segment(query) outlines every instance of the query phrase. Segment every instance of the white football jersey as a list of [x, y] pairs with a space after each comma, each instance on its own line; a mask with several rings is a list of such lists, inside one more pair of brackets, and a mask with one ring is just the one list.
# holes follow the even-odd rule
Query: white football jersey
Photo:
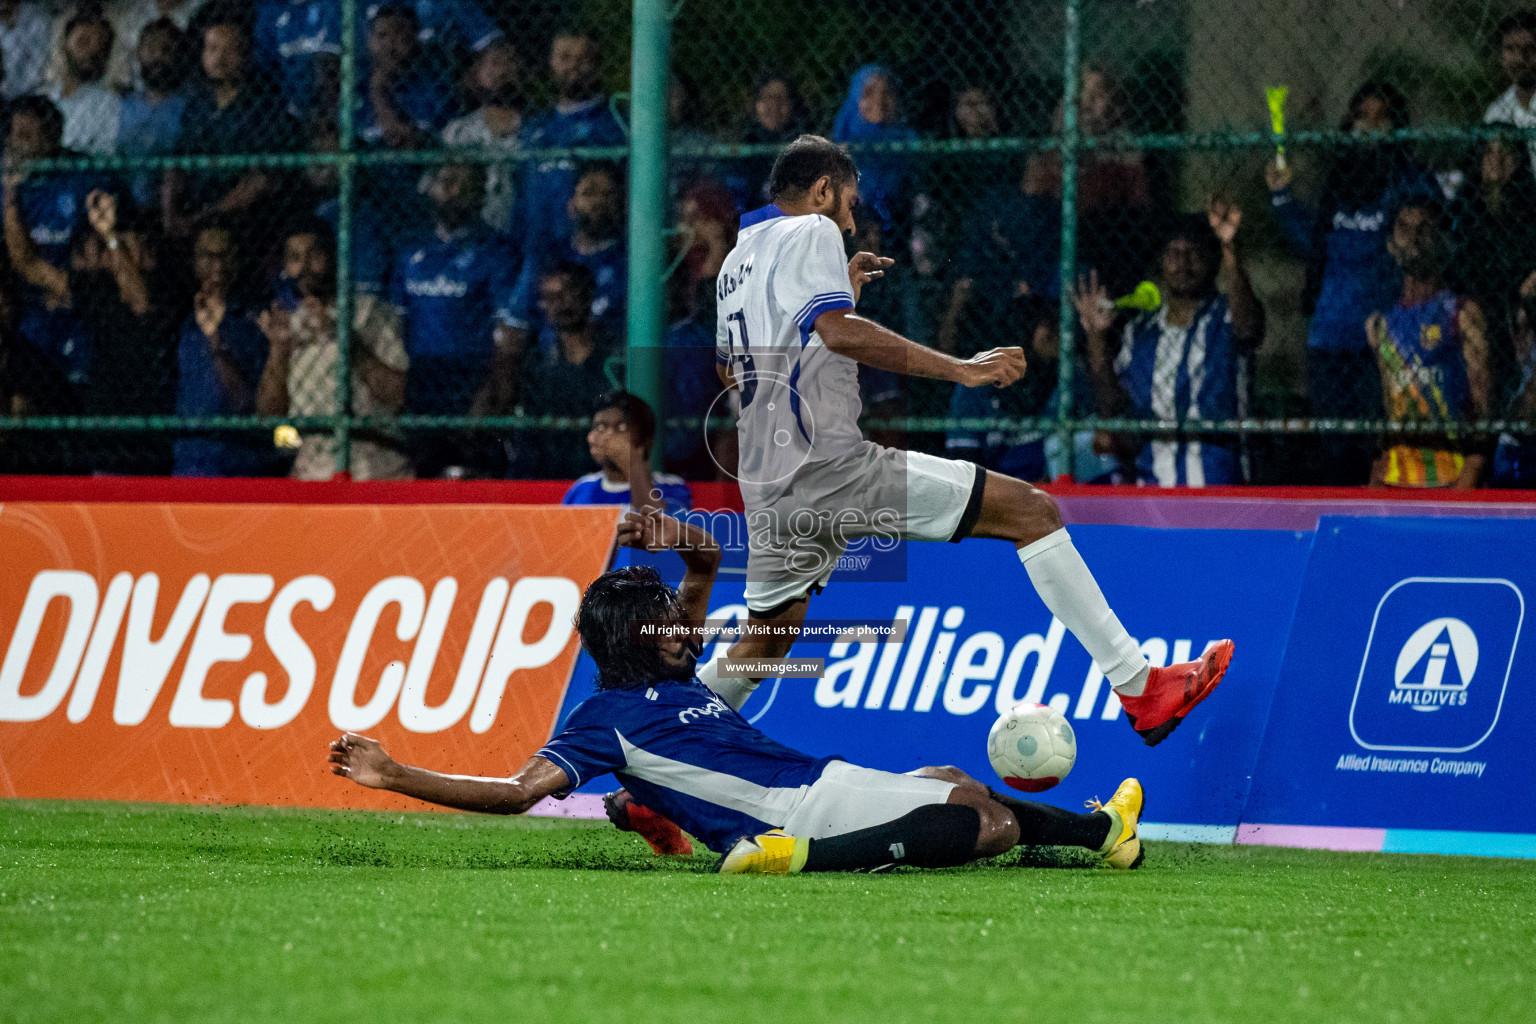
[[857, 361], [827, 349], [812, 327], [824, 312], [854, 308], [842, 235], [833, 220], [817, 215], [788, 216], [773, 205], [743, 216], [737, 242], [718, 275], [717, 361], [727, 365], [740, 388], [738, 477], [747, 510], [765, 507], [786, 492], [800, 466], [842, 455], [863, 440], [857, 423], [861, 407]]

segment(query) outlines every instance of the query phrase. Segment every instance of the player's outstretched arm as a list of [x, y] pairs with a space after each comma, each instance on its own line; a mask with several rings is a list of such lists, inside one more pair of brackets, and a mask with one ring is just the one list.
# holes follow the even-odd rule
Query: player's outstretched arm
[[510, 779], [449, 775], [399, 763], [389, 756], [378, 741], [355, 733], [346, 733], [329, 745], [329, 761], [332, 772], [368, 788], [388, 790], [436, 804], [463, 810], [497, 814], [523, 814], [545, 797], [564, 790], [571, 785], [566, 772], [543, 757], [534, 756]]
[[967, 359], [961, 359], [914, 342], [875, 322], [859, 316], [851, 308], [824, 312], [815, 320], [815, 330], [827, 348], [871, 367], [911, 376], [950, 381], [972, 387], [984, 385], [1007, 386], [1020, 379], [1026, 370], [1026, 358], [1022, 347], [1007, 347], [988, 350]]

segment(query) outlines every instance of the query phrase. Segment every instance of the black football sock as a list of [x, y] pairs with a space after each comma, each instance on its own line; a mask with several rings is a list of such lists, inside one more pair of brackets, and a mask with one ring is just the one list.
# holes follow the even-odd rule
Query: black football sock
[[850, 871], [899, 864], [930, 868], [959, 866], [975, 858], [980, 829], [980, 816], [975, 808], [962, 805], [934, 804], [921, 807], [891, 822], [833, 837], [810, 840], [804, 871]]
[[1081, 814], [1050, 805], [1014, 798], [989, 789], [992, 798], [1013, 812], [1020, 828], [1020, 845], [1077, 846], [1096, 851], [1100, 850], [1108, 837], [1112, 822], [1111, 816], [1101, 811]]

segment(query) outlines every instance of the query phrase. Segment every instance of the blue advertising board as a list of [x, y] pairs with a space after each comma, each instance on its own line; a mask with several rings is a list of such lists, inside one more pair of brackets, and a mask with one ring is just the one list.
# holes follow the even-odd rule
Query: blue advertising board
[[[809, 619], [911, 622], [903, 643], [797, 644], [794, 656], [828, 658], [823, 678], [766, 680], [742, 713], [775, 739], [815, 755], [836, 754], [870, 767], [901, 771], [928, 764], [954, 764], [989, 784], [999, 784], [986, 759], [986, 736], [998, 712], [1023, 699], [1052, 704], [1066, 715], [1077, 735], [1078, 759], [1072, 774], [1042, 799], [1077, 808], [1089, 797], [1107, 797], [1125, 776], [1136, 775], [1147, 788], [1148, 835], [1230, 841], [1236, 829], [1275, 685], [1312, 534], [1290, 531], [1156, 529], [1114, 526], [1073, 526], [1073, 538], [1122, 621], [1157, 665], [1189, 660], [1221, 637], [1236, 640], [1236, 657], [1223, 687], [1162, 745], [1148, 749], [1130, 727], [1115, 696], [1084, 651], [1039, 601], [1011, 545], [995, 541], [903, 545], [904, 570], [893, 573], [888, 558], [878, 581], [835, 577], [825, 592], [811, 601]], [[730, 545], [711, 602], [711, 618], [743, 616], [744, 550]], [[576, 668], [560, 720], [591, 691], [594, 668], [584, 656]], [[673, 555], [651, 556], [625, 551], [623, 556], [655, 563], [672, 580], [681, 576], [681, 562]], [[609, 777], [585, 788], [596, 793], [615, 785]], [[716, 517], [717, 536], [738, 527]]]
[[1320, 522], [1284, 657], [1282, 678], [1261, 746], [1255, 782], [1243, 815], [1242, 841], [1373, 849], [1536, 856], [1529, 802], [1530, 738], [1536, 722], [1536, 650], [1528, 636], [1526, 595], [1536, 595], [1536, 522], [1477, 519], [1361, 519], [1324, 517]]

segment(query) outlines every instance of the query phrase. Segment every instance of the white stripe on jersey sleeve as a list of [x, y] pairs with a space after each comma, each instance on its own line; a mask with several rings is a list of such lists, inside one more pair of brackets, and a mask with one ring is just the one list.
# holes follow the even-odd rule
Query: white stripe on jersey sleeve
[[809, 787], [781, 788], [765, 787], [734, 776], [673, 760], [650, 752], [633, 744], [615, 730], [626, 760], [625, 772], [657, 786], [745, 814], [771, 825], [781, 826], [804, 799]]

